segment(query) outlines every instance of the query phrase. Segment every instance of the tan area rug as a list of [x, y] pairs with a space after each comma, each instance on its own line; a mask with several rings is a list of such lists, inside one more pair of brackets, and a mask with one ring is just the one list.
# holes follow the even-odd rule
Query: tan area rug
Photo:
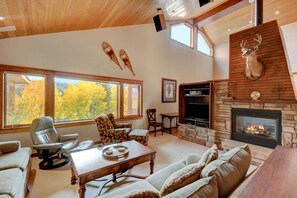
[[[30, 192], [28, 197], [33, 198], [58, 198], [79, 197], [78, 192], [79, 187], [78, 184], [71, 185], [70, 180], [71, 175], [70, 164], [60, 168], [52, 170], [40, 170], [37, 164], [41, 161], [37, 158], [32, 158], [32, 172], [29, 184], [29, 188]], [[155, 172], [167, 166], [172, 163], [184, 158], [190, 153], [197, 153], [201, 154], [208, 149], [207, 147], [179, 139], [175, 136], [165, 133], [162, 136], [159, 132], [155, 138], [152, 133], [149, 138], [149, 147], [157, 151], [155, 162]], [[103, 190], [102, 195], [104, 193], [139, 180], [135, 178], [120, 178], [117, 183], [110, 182]], [[93, 198], [102, 182], [93, 181], [86, 184], [86, 198]], [[143, 175], [149, 175], [149, 162], [134, 167], [133, 169], [128, 171], [128, 173]]]

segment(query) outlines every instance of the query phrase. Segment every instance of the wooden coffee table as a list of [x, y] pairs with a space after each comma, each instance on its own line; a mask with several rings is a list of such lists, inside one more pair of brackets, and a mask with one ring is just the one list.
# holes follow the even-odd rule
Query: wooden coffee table
[[[72, 173], [71, 180], [71, 184], [75, 184], [78, 177], [79, 187], [79, 196], [82, 198], [85, 196], [85, 192], [86, 190], [85, 185], [86, 183], [107, 175], [112, 174], [113, 178], [109, 181], [115, 181], [119, 177], [130, 177], [145, 178], [147, 177], [132, 175], [124, 174], [120, 174], [123, 173], [134, 166], [140, 164], [144, 162], [150, 161], [150, 174], [152, 174], [154, 169], [154, 162], [156, 151], [153, 150], [133, 140], [125, 142], [121, 143], [117, 143], [125, 146], [129, 148], [129, 153], [125, 156], [121, 158], [111, 159], [105, 158], [102, 154], [102, 150], [106, 147], [99, 148], [95, 148], [73, 153], [71, 153], [72, 168], [71, 166]], [[105, 187], [105, 183], [101, 188]]]

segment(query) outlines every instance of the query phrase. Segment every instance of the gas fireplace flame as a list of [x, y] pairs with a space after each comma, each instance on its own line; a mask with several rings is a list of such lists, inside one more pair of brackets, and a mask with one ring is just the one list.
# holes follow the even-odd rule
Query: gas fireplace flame
[[248, 125], [245, 129], [244, 127], [244, 132], [246, 133], [260, 135], [269, 135], [270, 133], [264, 125], [260, 124], [259, 125], [257, 124], [249, 124], [249, 127]]

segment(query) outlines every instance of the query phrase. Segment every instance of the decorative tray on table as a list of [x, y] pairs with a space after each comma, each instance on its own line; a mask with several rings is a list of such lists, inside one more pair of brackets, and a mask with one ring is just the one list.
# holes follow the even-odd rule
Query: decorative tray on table
[[129, 151], [128, 147], [121, 145], [112, 145], [107, 147], [102, 150], [102, 155], [107, 158], [117, 158], [124, 157]]

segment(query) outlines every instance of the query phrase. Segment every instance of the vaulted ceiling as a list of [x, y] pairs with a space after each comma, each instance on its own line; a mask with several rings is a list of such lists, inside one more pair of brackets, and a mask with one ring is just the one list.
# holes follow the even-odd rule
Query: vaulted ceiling
[[[157, 8], [162, 8], [165, 15], [166, 21], [171, 21], [192, 19], [224, 3], [229, 0], [216, 0], [202, 7], [199, 6], [198, 0], [0, 0], [0, 27], [13, 26], [17, 27], [15, 31], [1, 32], [0, 39], [39, 34], [80, 30], [99, 28], [153, 23], [153, 16], [158, 15]], [[253, 20], [254, 11], [253, 10], [253, 4], [249, 4], [244, 7], [207, 24], [202, 27], [215, 45], [227, 42], [229, 34], [252, 26], [249, 22]], [[297, 10], [297, 0], [263, 0], [264, 4], [264, 22], [277, 19], [280, 25], [286, 24], [292, 22], [297, 21], [296, 8]], [[280, 13], [275, 14], [276, 10]]]

